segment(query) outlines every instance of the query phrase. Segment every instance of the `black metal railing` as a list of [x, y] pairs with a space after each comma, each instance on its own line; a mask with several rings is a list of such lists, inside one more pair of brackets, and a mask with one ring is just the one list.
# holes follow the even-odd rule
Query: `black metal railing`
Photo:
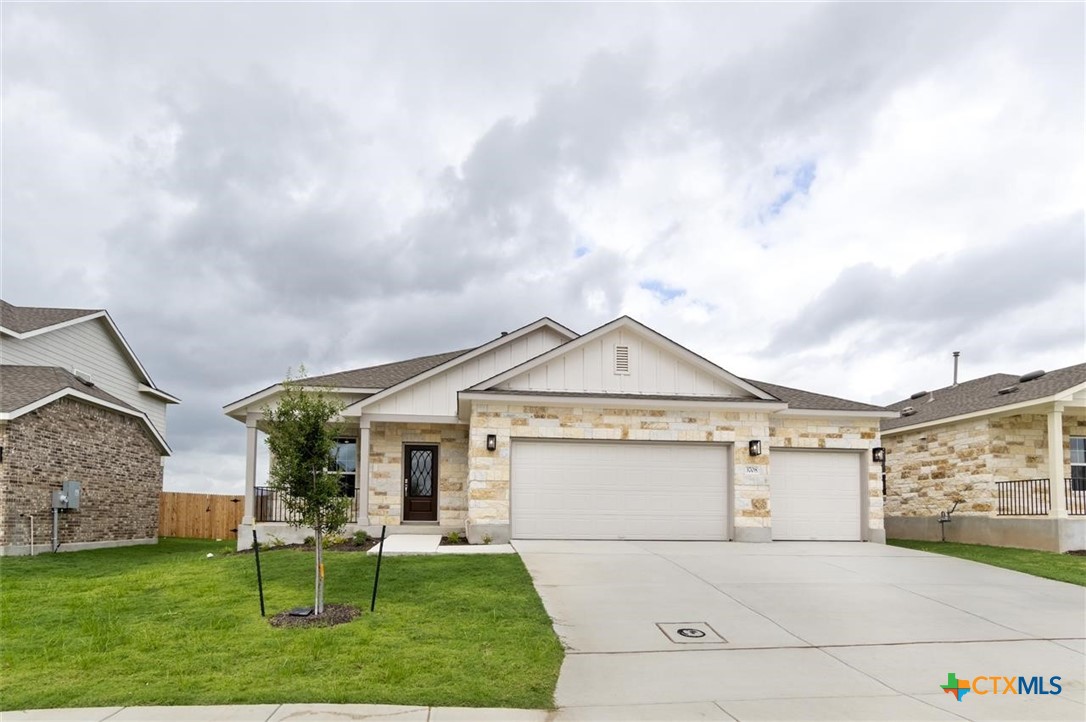
[[1086, 515], [1086, 479], [1080, 479], [1066, 478], [1064, 481], [1067, 512], [1069, 516], [1081, 516]]
[[1049, 479], [1031, 479], [1027, 480], [1005, 481], [996, 482], [998, 503], [997, 510], [997, 516], [1044, 516], [1048, 515], [1051, 503]]
[[[254, 500], [254, 517], [256, 522], [291, 522], [297, 519], [298, 515], [289, 511], [284, 502], [281, 494], [272, 488], [264, 486], [256, 486]], [[351, 498], [352, 519], [357, 519], [357, 498]]]

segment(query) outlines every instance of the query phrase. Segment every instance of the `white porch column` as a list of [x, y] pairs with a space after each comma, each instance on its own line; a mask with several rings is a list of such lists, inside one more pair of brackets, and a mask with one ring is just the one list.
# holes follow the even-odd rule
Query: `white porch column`
[[1063, 404], [1057, 402], [1048, 415], [1048, 471], [1050, 483], [1051, 502], [1051, 515], [1057, 518], [1067, 518], [1065, 487], [1064, 451], [1063, 444]]
[[369, 498], [370, 463], [370, 421], [363, 417], [360, 421], [358, 443], [359, 458], [356, 477], [356, 503], [358, 507], [356, 521], [360, 524], [369, 524], [368, 510]]
[[246, 467], [244, 512], [241, 524], [250, 525], [254, 524], [256, 475], [257, 463], [257, 445], [258, 441], [257, 426], [258, 414], [250, 413], [246, 419]]

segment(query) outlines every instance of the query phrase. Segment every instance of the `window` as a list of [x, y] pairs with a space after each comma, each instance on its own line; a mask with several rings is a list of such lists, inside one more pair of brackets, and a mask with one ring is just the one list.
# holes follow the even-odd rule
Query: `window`
[[1086, 491], [1086, 437], [1070, 437], [1071, 477], [1071, 488], [1075, 491]]
[[349, 438], [339, 438], [334, 441], [335, 445], [333, 452], [335, 467], [340, 473], [341, 494], [346, 497], [355, 498], [356, 475], [357, 469], [357, 439]]

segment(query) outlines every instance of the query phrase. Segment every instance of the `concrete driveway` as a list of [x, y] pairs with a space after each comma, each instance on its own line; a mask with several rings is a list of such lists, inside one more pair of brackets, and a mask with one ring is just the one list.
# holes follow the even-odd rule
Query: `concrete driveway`
[[[1085, 719], [1086, 589], [966, 561], [876, 544], [848, 543], [567, 542], [515, 541], [567, 651], [556, 693], [560, 719], [627, 720], [684, 719], [803, 720]], [[1060, 695], [967, 693], [960, 702], [940, 689], [950, 672], [962, 679], [987, 676], [1061, 677]]]

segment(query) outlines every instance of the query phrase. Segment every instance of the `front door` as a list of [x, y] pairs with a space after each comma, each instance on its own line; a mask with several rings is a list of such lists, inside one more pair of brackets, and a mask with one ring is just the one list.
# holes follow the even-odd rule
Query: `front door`
[[406, 445], [404, 455], [404, 521], [437, 521], [437, 502], [436, 495], [438, 475], [438, 446]]

